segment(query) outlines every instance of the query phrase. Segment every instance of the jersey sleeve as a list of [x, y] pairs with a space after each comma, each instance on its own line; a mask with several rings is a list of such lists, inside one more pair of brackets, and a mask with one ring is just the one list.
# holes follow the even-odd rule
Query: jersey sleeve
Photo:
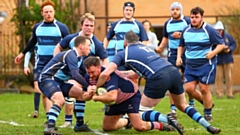
[[111, 27], [106, 36], [107, 39], [110, 40], [115, 36], [115, 31], [114, 30], [119, 21], [115, 22], [114, 22]]
[[124, 50], [122, 51], [121, 51], [115, 55], [112, 61], [114, 63], [119, 67], [122, 66], [124, 66], [125, 63], [124, 62], [125, 50]]
[[118, 77], [116, 73], [114, 71], [109, 77], [105, 84], [106, 86], [107, 91], [109, 92], [109, 91], [118, 89]]
[[61, 47], [61, 48], [65, 49], [69, 48], [69, 44], [72, 38], [72, 35], [68, 35], [62, 39], [59, 43]]
[[207, 29], [210, 39], [210, 40], [213, 45], [224, 44], [223, 38], [221, 37], [217, 30], [210, 26], [209, 26], [205, 29]]
[[163, 37], [168, 38], [167, 27], [168, 22], [169, 21], [165, 22], [163, 30]]
[[33, 29], [32, 32], [32, 36], [30, 40], [27, 44], [27, 46], [23, 49], [22, 53], [24, 54], [31, 50], [32, 49], [34, 49], [34, 47], [37, 43], [37, 41], [36, 30], [39, 24], [36, 24]]

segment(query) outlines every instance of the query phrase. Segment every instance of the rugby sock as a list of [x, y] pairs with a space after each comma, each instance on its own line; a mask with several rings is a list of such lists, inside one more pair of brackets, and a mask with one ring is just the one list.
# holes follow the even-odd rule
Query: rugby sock
[[80, 126], [84, 124], [84, 118], [85, 104], [86, 104], [85, 101], [76, 100], [75, 104], [74, 105], [74, 111], [77, 121], [77, 126]]
[[205, 107], [204, 110], [204, 115], [207, 116], [212, 116], [212, 108], [206, 109]]
[[194, 99], [189, 99], [189, 104], [190, 106], [194, 106]]
[[206, 128], [211, 125], [201, 116], [201, 115], [196, 109], [190, 106], [189, 106], [185, 109], [185, 113], [195, 121], [197, 122]]
[[151, 124], [151, 130], [155, 129], [162, 130], [163, 128], [163, 124], [159, 122], [150, 122]]
[[48, 123], [52, 123], [55, 124], [56, 120], [60, 113], [61, 109], [58, 105], [54, 104], [50, 109], [49, 112], [48, 116], [49, 115]]
[[49, 118], [49, 112], [46, 112], [46, 117], [48, 121]]
[[34, 95], [34, 107], [35, 111], [39, 111], [39, 109], [40, 97], [41, 93], [39, 93], [35, 92]]
[[176, 104], [171, 104], [170, 109], [171, 107], [171, 110], [177, 111], [177, 109], [175, 105]]
[[147, 121], [156, 121], [163, 122], [167, 123], [168, 121], [167, 116], [163, 114], [161, 114], [161, 113], [154, 110], [150, 110], [152, 111], [147, 111], [142, 114], [142, 120]]
[[72, 115], [65, 115], [65, 122], [70, 122], [72, 125]]

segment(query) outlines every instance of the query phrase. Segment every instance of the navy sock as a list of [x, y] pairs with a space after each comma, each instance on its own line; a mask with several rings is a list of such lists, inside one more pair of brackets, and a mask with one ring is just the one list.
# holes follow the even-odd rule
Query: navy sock
[[65, 115], [65, 122], [69, 122], [72, 123], [72, 115]]
[[34, 109], [35, 111], [39, 111], [39, 109], [40, 97], [41, 93], [39, 93], [35, 92], [34, 95]]
[[175, 105], [176, 104], [171, 104], [170, 109], [171, 107], [171, 110], [177, 111], [177, 109]]
[[210, 125], [201, 115], [196, 109], [190, 106], [189, 106], [185, 109], [185, 113], [191, 118], [195, 121], [197, 122], [206, 128]]

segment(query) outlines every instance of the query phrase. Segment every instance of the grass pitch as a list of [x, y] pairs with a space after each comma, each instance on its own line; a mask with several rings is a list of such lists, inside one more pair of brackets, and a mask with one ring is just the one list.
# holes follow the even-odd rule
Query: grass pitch
[[[33, 110], [33, 94], [0, 94], [0, 135], [42, 135], [44, 129], [42, 124], [46, 121], [45, 112], [43, 111], [42, 102], [40, 104], [40, 111], [39, 118], [35, 119], [31, 117]], [[213, 109], [213, 122], [211, 122], [212, 125], [221, 128], [222, 132], [219, 134], [224, 135], [235, 135], [240, 134], [240, 120], [239, 116], [240, 112], [240, 95], [236, 95], [236, 99], [226, 99], [226, 97], [223, 99], [217, 99], [214, 95], [213, 99], [215, 106]], [[103, 132], [101, 128], [102, 120], [104, 113], [98, 111], [105, 106], [101, 103], [90, 101], [86, 104], [85, 118], [85, 122], [87, 122], [90, 128], [100, 132], [92, 133], [75, 133], [72, 129], [68, 128], [64, 129], [58, 128], [58, 131], [65, 135], [92, 135], [96, 134], [103, 135], [129, 135], [127, 134], [135, 135], [140, 134], [147, 135], [151, 134], [152, 135], [178, 135], [178, 132], [162, 132], [154, 130], [155, 131], [143, 132], [141, 133], [134, 130], [121, 130], [110, 132]], [[178, 111], [178, 120], [184, 127], [185, 131], [185, 135], [208, 135], [209, 133], [200, 125], [192, 120], [186, 115]], [[155, 109], [165, 114], [170, 111], [169, 98], [165, 97], [158, 105]], [[56, 124], [59, 126], [64, 123], [64, 109], [63, 109], [58, 119]], [[203, 106], [195, 101], [195, 108], [203, 115]], [[75, 117], [73, 123], [75, 125]]]

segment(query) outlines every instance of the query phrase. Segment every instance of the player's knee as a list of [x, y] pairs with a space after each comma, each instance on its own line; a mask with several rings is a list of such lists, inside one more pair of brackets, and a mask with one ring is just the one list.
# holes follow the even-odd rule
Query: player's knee
[[139, 108], [139, 114], [141, 119], [143, 119], [143, 113], [148, 111], [152, 111], [154, 107], [147, 107], [140, 105]]
[[141, 132], [142, 132], [146, 131], [146, 127], [145, 127], [141, 124], [138, 125], [140, 126], [135, 126], [133, 127], [136, 131]]

